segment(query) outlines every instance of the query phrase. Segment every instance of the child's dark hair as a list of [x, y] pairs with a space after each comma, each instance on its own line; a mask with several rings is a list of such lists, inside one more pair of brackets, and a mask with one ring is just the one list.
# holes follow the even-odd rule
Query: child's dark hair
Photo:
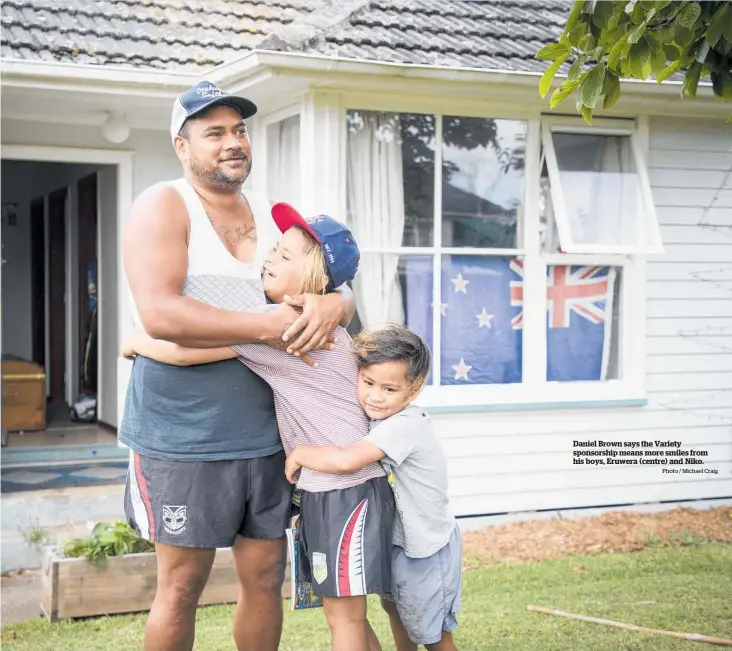
[[431, 361], [431, 355], [427, 346], [421, 338], [402, 324], [387, 324], [376, 329], [364, 330], [353, 339], [353, 349], [356, 354], [359, 368], [365, 368], [377, 364], [396, 361], [405, 362], [407, 366], [407, 379], [417, 393], [421, 389], [429, 373]]

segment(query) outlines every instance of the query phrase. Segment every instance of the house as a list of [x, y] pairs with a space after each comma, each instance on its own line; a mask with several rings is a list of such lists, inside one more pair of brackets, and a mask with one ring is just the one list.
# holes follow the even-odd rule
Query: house
[[[149, 185], [181, 174], [167, 134], [172, 101], [181, 91], [204, 79], [254, 100], [260, 108], [251, 125], [255, 157], [249, 187], [297, 205], [304, 213], [328, 213], [348, 220], [362, 248], [357, 325], [400, 318], [429, 340], [435, 358], [430, 383], [419, 398], [432, 415], [449, 457], [452, 505], [459, 516], [644, 503], [732, 499], [732, 133], [725, 121], [729, 110], [703, 91], [695, 101], [680, 98], [679, 83], [624, 82], [622, 102], [588, 127], [567, 107], [552, 113], [538, 95], [538, 79], [545, 66], [533, 54], [561, 33], [567, 5], [546, 0], [462, 1], [437, 0], [210, 0], [95, 3], [85, 0], [7, 0], [2, 7], [3, 352], [29, 359], [44, 355], [48, 396], [66, 405], [76, 399], [89, 310], [87, 271], [98, 291], [98, 420], [114, 429], [120, 421], [130, 363], [118, 356], [120, 340], [133, 324], [119, 248], [120, 234], [133, 197]], [[699, 459], [698, 473], [665, 473], [672, 465], [638, 463], [638, 450]]]

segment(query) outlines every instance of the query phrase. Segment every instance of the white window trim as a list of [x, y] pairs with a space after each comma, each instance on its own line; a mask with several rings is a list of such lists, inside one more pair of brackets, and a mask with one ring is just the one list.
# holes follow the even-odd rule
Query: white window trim
[[262, 194], [270, 195], [269, 181], [267, 177], [268, 163], [268, 126], [294, 116], [300, 117], [301, 123], [301, 139], [302, 137], [302, 113], [303, 103], [301, 98], [294, 102], [265, 114], [255, 116], [253, 120], [252, 137], [252, 146], [256, 156], [256, 164], [252, 167], [252, 190]]
[[[648, 254], [659, 254], [665, 252], [662, 245], [659, 225], [644, 156], [639, 145], [635, 125], [631, 120], [619, 125], [617, 121], [602, 121], [595, 127], [579, 126], [575, 120], [545, 118], [542, 123], [542, 142], [550, 186], [550, 190], [556, 225], [563, 250], [568, 253], [643, 255]], [[628, 137], [639, 181], [643, 213], [643, 235], [644, 243], [636, 245], [606, 245], [582, 244], [574, 241], [566, 208], [554, 143], [552, 135], [556, 133], [591, 134]]]
[[[526, 160], [524, 183], [523, 222], [519, 228], [519, 249], [481, 249], [453, 247], [441, 249], [441, 175], [442, 147], [436, 147], [435, 164], [435, 239], [432, 247], [396, 247], [390, 250], [362, 248], [362, 253], [390, 253], [402, 255], [432, 255], [435, 262], [433, 294], [433, 305], [440, 305], [441, 298], [439, 259], [438, 253], [468, 255], [515, 256], [524, 258], [523, 353], [522, 383], [512, 384], [466, 385], [425, 386], [415, 403], [438, 412], [533, 408], [570, 408], [574, 406], [639, 406], [646, 403], [645, 359], [646, 265], [644, 254], [601, 250], [585, 253], [543, 254], [539, 237], [540, 157], [543, 124], [547, 119], [536, 114], [532, 117], [523, 112], [495, 111], [486, 106], [479, 110], [430, 110], [423, 105], [395, 104], [385, 98], [378, 102], [358, 102], [346, 97], [340, 97], [342, 148], [346, 148], [345, 123], [347, 110], [366, 110], [428, 113], [436, 117], [436, 142], [441, 143], [442, 116], [456, 114], [497, 119], [519, 119], [527, 121]], [[555, 264], [622, 267], [620, 307], [620, 323], [619, 380], [575, 382], [546, 382], [546, 267]], [[647, 177], [642, 148], [648, 149], [647, 120], [641, 117], [638, 122], [635, 146], [639, 173]], [[436, 342], [440, 334], [439, 310], [433, 307], [433, 337]], [[564, 120], [566, 129], [575, 128], [587, 132], [587, 127], [577, 126], [577, 120]], [[617, 120], [611, 120], [612, 127], [596, 120], [601, 129], [617, 131]], [[440, 377], [440, 359], [433, 359], [433, 377]], [[341, 175], [340, 197], [346, 197], [346, 174]], [[655, 221], [655, 208], [651, 196], [650, 205]]]

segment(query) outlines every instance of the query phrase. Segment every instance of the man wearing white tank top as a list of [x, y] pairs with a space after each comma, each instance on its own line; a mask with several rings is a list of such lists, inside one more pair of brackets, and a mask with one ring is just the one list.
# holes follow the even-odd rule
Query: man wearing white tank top
[[[156, 544], [158, 572], [157, 592], [145, 630], [145, 651], [191, 651], [194, 639], [196, 608], [218, 547], [231, 546], [241, 587], [234, 622], [234, 638], [238, 651], [277, 651], [282, 627], [281, 589], [286, 561], [284, 536], [290, 512], [291, 488], [284, 475], [285, 459], [277, 430], [272, 393], [267, 384], [235, 359], [190, 367], [174, 367], [139, 356], [134, 360], [119, 437], [131, 450], [125, 497], [126, 518], [139, 534]], [[333, 295], [294, 297], [291, 302], [264, 313], [261, 273], [263, 259], [280, 234], [271, 217], [268, 198], [242, 190], [253, 160], [245, 120], [256, 113], [256, 106], [247, 99], [226, 94], [209, 82], [201, 82], [176, 99], [171, 122], [171, 138], [184, 172], [182, 179], [150, 187], [137, 198], [124, 228], [123, 257], [137, 323], [152, 337], [200, 348], [225, 346], [250, 341], [268, 342], [309, 360], [308, 351], [329, 347], [334, 328], [349, 321], [354, 309], [353, 296], [347, 288]]]

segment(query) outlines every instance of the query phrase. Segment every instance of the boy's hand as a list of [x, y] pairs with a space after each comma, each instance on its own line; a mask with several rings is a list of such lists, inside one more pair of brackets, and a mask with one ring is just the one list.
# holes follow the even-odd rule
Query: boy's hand
[[134, 330], [126, 336], [121, 349], [121, 354], [125, 359], [133, 360], [137, 356], [138, 352], [137, 341], [138, 343], [140, 334], [138, 330]]
[[288, 482], [295, 485], [299, 477], [299, 472], [302, 467], [300, 463], [296, 460], [295, 450], [286, 458], [286, 463], [285, 472]]

